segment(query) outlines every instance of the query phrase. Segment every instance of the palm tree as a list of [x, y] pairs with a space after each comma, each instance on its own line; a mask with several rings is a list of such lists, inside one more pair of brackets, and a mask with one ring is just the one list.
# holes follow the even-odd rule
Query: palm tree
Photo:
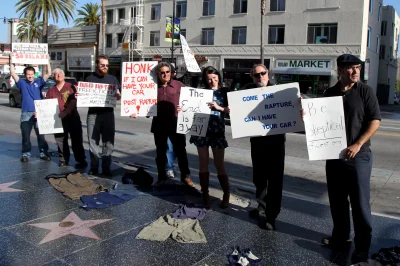
[[20, 19], [20, 22], [17, 29], [17, 34], [19, 40], [24, 41], [32, 42], [39, 39], [42, 34], [43, 28], [43, 22], [41, 21], [37, 21], [35, 18], [32, 17], [28, 18], [24, 18]]
[[69, 24], [69, 20], [73, 18], [74, 11], [77, 0], [17, 0], [19, 1], [15, 4], [17, 12], [20, 12], [20, 16], [27, 17], [35, 17], [38, 21], [42, 19], [43, 23], [43, 28], [42, 35], [43, 39], [42, 42], [47, 44], [48, 30], [48, 22], [50, 16], [57, 24], [60, 17]]
[[100, 10], [101, 6], [96, 3], [86, 3], [79, 11], [78, 9], [78, 14], [79, 18], [75, 19], [75, 27], [89, 26], [96, 25], [100, 23]]

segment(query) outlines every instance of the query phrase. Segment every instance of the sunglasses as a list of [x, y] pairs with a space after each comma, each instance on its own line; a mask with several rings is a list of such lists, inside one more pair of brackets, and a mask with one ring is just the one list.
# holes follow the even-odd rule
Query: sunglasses
[[259, 78], [262, 76], [266, 75], [268, 73], [265, 71], [257, 73], [255, 73], [253, 75], [254, 77]]
[[109, 66], [109, 64], [99, 64], [99, 66], [103, 68], [106, 67], [108, 68]]
[[171, 72], [169, 71], [163, 71], [165, 72], [160, 72], [161, 75], [168, 74]]

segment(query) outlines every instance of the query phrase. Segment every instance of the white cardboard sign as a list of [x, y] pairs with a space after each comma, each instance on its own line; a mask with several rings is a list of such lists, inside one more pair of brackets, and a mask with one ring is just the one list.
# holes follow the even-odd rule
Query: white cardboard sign
[[38, 124], [39, 134], [47, 134], [64, 133], [61, 120], [58, 115], [59, 115], [59, 107], [57, 99], [45, 99], [41, 100], [34, 100], [36, 115]]
[[333, 97], [309, 99], [303, 99], [302, 104], [305, 114], [304, 120], [307, 143], [307, 147], [309, 156], [309, 160], [323, 160], [344, 158], [344, 153], [347, 147], [346, 132], [343, 105], [343, 99], [340, 97]]
[[194, 54], [191, 50], [184, 36], [182, 35], [180, 35], [180, 39], [185, 62], [187, 70], [187, 71], [192, 72], [201, 72], [201, 70], [194, 56]]
[[281, 134], [285, 133], [303, 131], [305, 126], [300, 116], [301, 105], [299, 99], [300, 95], [298, 82], [279, 85], [231, 92], [228, 93], [228, 99], [230, 107], [230, 113], [232, 133], [233, 139], [238, 138]]
[[121, 112], [121, 116], [129, 116], [134, 113], [138, 116], [157, 116], [157, 94], [158, 90], [157, 81], [157, 77], [155, 69], [158, 63], [157, 61], [142, 61], [140, 62], [124, 62], [122, 72], [122, 83]]
[[206, 136], [210, 114], [211, 114], [211, 110], [207, 104], [213, 100], [213, 90], [190, 88], [192, 87], [182, 87], [180, 94], [179, 104], [182, 109], [182, 111], [178, 113], [177, 133], [184, 134], [188, 134], [196, 136]]
[[78, 84], [77, 91], [79, 92], [79, 96], [77, 98], [77, 107], [116, 107], [116, 90], [118, 89], [116, 85], [108, 84], [97, 83], [85, 82], [79, 82]]
[[13, 55], [12, 60], [14, 64], [28, 64], [43, 65], [47, 65], [49, 61], [48, 44], [44, 43], [12, 43], [12, 49]]

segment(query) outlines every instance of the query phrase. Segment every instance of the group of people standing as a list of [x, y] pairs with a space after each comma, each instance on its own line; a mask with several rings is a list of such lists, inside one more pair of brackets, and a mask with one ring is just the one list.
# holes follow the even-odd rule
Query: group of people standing
[[[337, 58], [339, 80], [336, 85], [326, 90], [324, 97], [339, 96], [343, 97], [348, 147], [344, 159], [326, 160], [326, 170], [328, 191], [333, 224], [332, 237], [322, 239], [322, 244], [332, 248], [340, 248], [350, 245], [350, 219], [349, 198], [352, 209], [356, 248], [352, 257], [353, 263], [367, 260], [371, 240], [370, 179], [372, 167], [372, 156], [370, 148], [370, 140], [380, 125], [380, 115], [378, 101], [372, 89], [359, 81], [362, 61], [353, 55], [345, 54]], [[176, 133], [178, 112], [182, 111], [179, 105], [180, 90], [185, 85], [174, 78], [174, 67], [165, 62], [160, 62], [155, 69], [158, 79], [158, 94], [157, 115], [152, 119], [151, 131], [154, 135], [158, 176], [155, 186], [163, 186], [172, 175], [174, 157], [178, 160], [181, 182], [190, 187], [194, 187], [188, 163], [185, 135]], [[220, 73], [214, 67], [205, 67], [202, 73], [203, 88], [213, 90], [213, 101], [208, 103], [211, 114], [205, 137], [191, 136], [189, 141], [197, 147], [199, 162], [199, 178], [205, 208], [210, 208], [209, 183], [210, 178], [209, 165], [211, 148], [219, 182], [223, 191], [223, 195], [220, 207], [227, 208], [229, 204], [230, 192], [229, 180], [224, 162], [225, 150], [228, 146], [225, 134], [225, 116], [234, 106], [228, 106], [227, 97], [228, 90], [223, 86]], [[253, 182], [256, 188], [257, 208], [250, 211], [249, 215], [258, 219], [267, 230], [276, 230], [275, 222], [281, 210], [282, 193], [285, 158], [285, 134], [250, 137], [253, 172]], [[53, 74], [56, 85], [49, 90], [45, 98], [58, 98], [64, 133], [55, 135], [58, 146], [61, 167], [69, 162], [68, 133], [71, 138], [74, 155], [79, 167], [87, 167], [82, 142], [82, 130], [80, 118], [76, 108], [76, 99], [79, 95], [74, 87], [64, 82], [64, 72], [60, 69], [55, 69]], [[87, 129], [90, 154], [90, 174], [98, 174], [99, 159], [102, 159], [102, 173], [111, 177], [110, 167], [115, 135], [115, 121], [113, 108], [100, 107], [91, 107], [88, 112]], [[19, 79], [11, 65], [11, 73], [22, 95], [21, 131], [22, 135], [22, 162], [28, 161], [31, 149], [29, 137], [33, 125], [38, 138], [41, 159], [49, 160], [47, 143], [37, 130], [33, 100], [43, 99], [40, 89], [52, 72], [48, 65], [46, 75], [34, 80], [34, 68], [27, 67], [24, 72], [26, 80]], [[113, 76], [108, 74], [108, 58], [100, 55], [96, 61], [96, 72], [87, 78], [87, 82], [111, 84], [119, 86], [118, 80]], [[254, 82], [246, 85], [242, 89], [273, 86], [269, 81], [268, 69], [265, 65], [259, 64], [252, 67], [250, 74]], [[121, 98], [118, 90], [117, 99]], [[137, 118], [134, 113], [130, 118]]]

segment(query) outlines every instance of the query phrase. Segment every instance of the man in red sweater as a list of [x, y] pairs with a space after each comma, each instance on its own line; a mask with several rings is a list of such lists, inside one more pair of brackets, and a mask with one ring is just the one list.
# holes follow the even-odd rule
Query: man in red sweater
[[85, 168], [87, 165], [83, 144], [82, 127], [79, 113], [78, 113], [76, 105], [76, 100], [74, 95], [76, 91], [75, 87], [71, 84], [64, 81], [65, 75], [63, 69], [56, 68], [53, 72], [53, 77], [56, 83], [57, 84], [49, 89], [46, 95], [46, 99], [50, 99], [54, 98], [58, 99], [60, 112], [59, 117], [61, 118], [64, 131], [64, 133], [60, 133], [54, 134], [58, 148], [59, 160], [59, 166], [67, 166], [70, 158], [70, 152], [68, 142], [68, 135], [70, 135], [72, 147], [76, 163], [77, 161], [76, 168], [81, 169]]

